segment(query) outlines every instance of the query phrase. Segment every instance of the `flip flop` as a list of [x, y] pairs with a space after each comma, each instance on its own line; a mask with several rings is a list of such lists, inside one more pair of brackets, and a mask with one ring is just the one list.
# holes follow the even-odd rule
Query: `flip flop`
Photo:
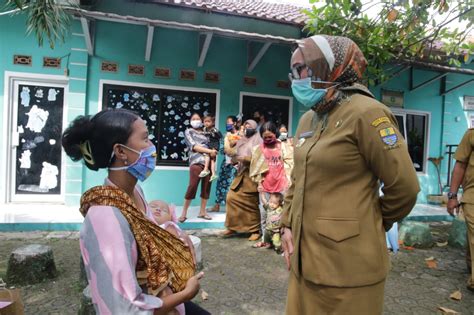
[[214, 205], [214, 207], [206, 209], [207, 212], [220, 212], [220, 208], [216, 208]]
[[264, 242], [258, 242], [252, 245], [253, 248], [263, 248], [267, 249], [271, 247], [271, 244]]
[[210, 216], [206, 214], [207, 215], [199, 215], [196, 217], [207, 220], [212, 220], [212, 216], [211, 218]]
[[180, 223], [184, 223], [187, 219], [187, 217], [179, 217], [178, 220]]

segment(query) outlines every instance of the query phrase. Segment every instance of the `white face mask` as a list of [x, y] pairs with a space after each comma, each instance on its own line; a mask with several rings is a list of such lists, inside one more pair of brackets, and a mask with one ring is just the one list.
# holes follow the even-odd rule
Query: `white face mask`
[[287, 140], [288, 136], [288, 133], [280, 133], [279, 139], [282, 140]]
[[202, 122], [199, 120], [192, 120], [190, 123], [192, 127], [192, 128], [196, 129], [202, 127]]

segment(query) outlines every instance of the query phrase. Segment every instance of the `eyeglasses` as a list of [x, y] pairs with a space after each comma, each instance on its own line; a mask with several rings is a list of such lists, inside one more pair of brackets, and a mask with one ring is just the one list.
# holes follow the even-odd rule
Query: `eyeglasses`
[[291, 67], [291, 71], [288, 75], [290, 81], [301, 79], [301, 72], [306, 69], [308, 70], [308, 77], [311, 77], [312, 75], [312, 69], [305, 64], [296, 64], [295, 66]]

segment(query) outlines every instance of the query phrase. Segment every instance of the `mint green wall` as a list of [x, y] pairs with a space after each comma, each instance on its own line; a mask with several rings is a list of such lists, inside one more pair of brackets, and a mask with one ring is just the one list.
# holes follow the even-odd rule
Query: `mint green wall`
[[[95, 114], [98, 110], [99, 81], [103, 79], [130, 82], [200, 88], [216, 89], [220, 91], [220, 109], [219, 126], [224, 126], [225, 116], [238, 113], [240, 92], [246, 92], [290, 96], [290, 90], [276, 88], [276, 80], [286, 80], [290, 55], [290, 46], [272, 45], [253, 72], [247, 74], [247, 41], [214, 36], [203, 68], [197, 67], [198, 53], [198, 34], [194, 32], [155, 28], [154, 43], [150, 63], [144, 60], [147, 27], [109, 22], [96, 22], [95, 53], [92, 58], [87, 55], [80, 23], [74, 21], [65, 43], [58, 43], [53, 51], [48, 46], [38, 47], [35, 38], [24, 34], [25, 16], [19, 15], [14, 17], [0, 16], [0, 105], [0, 115], [3, 115], [4, 71], [10, 71], [30, 73], [63, 75], [64, 69], [46, 69], [42, 67], [42, 57], [59, 57], [69, 55], [69, 60], [63, 58], [63, 68], [67, 65], [69, 69], [68, 122], [81, 113]], [[446, 144], [457, 144], [468, 126], [468, 113], [462, 110], [463, 95], [474, 95], [472, 84], [448, 94], [444, 100], [439, 95], [440, 80], [413, 92], [409, 92], [409, 72], [405, 73], [373, 90], [379, 100], [381, 88], [405, 91], [405, 108], [431, 112], [429, 147], [429, 157], [444, 155]], [[226, 16], [170, 7], [128, 2], [118, 6], [116, 2], [101, 1], [101, 9], [105, 11], [170, 20], [176, 19], [181, 21], [298, 38], [301, 34], [296, 27], [234, 16]], [[180, 205], [188, 182], [188, 171], [157, 170], [143, 185], [148, 198], [162, 198]], [[83, 190], [102, 182], [106, 172], [93, 172], [67, 160], [67, 179], [72, 181], [67, 184], [66, 199], [68, 204], [78, 203], [78, 197]], [[426, 202], [426, 194], [437, 192], [436, 174], [432, 165], [428, 163], [428, 173], [419, 175], [422, 191], [419, 196], [419, 202]], [[33, 55], [33, 66], [13, 66], [13, 54]], [[100, 72], [100, 63], [104, 60], [119, 62], [119, 73], [113, 74]], [[145, 76], [132, 76], [127, 74], [127, 66], [132, 63], [145, 65]], [[158, 79], [153, 76], [155, 66], [171, 68], [171, 79]], [[177, 78], [180, 69], [196, 70], [196, 81], [182, 81]], [[299, 118], [306, 109], [294, 102], [293, 107], [293, 132], [296, 127]], [[203, 77], [205, 71], [219, 72], [220, 83], [205, 83]], [[435, 72], [416, 70], [415, 85], [435, 75]], [[448, 74], [448, 88], [466, 80], [469, 76]], [[242, 80], [245, 75], [257, 77], [257, 87], [244, 86]], [[445, 182], [447, 167], [444, 160], [442, 175]], [[5, 145], [5, 134], [0, 140], [0, 147]], [[3, 120], [1, 116], [0, 130], [4, 131]], [[82, 180], [79, 186], [73, 180]], [[214, 188], [211, 194], [211, 202], [214, 197]], [[456, 123], [456, 117], [461, 117], [460, 121]]]
[[[247, 73], [247, 41], [214, 36], [211, 42], [204, 66], [200, 68], [197, 66], [198, 58], [198, 34], [194, 32], [168, 29], [155, 29], [153, 47], [151, 59], [148, 63], [144, 61], [144, 53], [147, 29], [143, 26], [129, 25], [106, 22], [97, 22], [96, 27], [96, 39], [95, 56], [90, 59], [90, 64], [88, 82], [88, 113], [94, 114], [98, 111], [99, 83], [101, 79], [187, 87], [215, 89], [220, 91], [219, 127], [225, 126], [225, 118], [229, 115], [235, 115], [239, 113], [240, 92], [250, 92], [277, 95], [290, 96], [290, 90], [276, 87], [276, 80], [286, 80], [288, 71], [290, 55], [290, 46], [272, 45], [252, 73]], [[181, 204], [188, 181], [188, 172], [184, 170], [173, 171], [169, 170], [158, 170], [143, 185], [147, 198], [164, 198], [174, 203]], [[83, 188], [98, 184], [103, 180], [105, 173], [88, 172], [83, 184]], [[119, 73], [114, 74], [100, 72], [100, 63], [104, 60], [119, 62]], [[127, 74], [127, 64], [145, 64], [145, 76], [132, 76]], [[171, 79], [158, 79], [153, 76], [153, 71], [156, 66], [171, 68]], [[185, 81], [179, 80], [179, 69], [191, 69], [196, 71], [196, 81]], [[220, 76], [220, 83], [206, 83], [203, 79], [205, 71], [219, 72]], [[243, 85], [244, 75], [256, 76], [257, 80], [257, 87], [251, 87]], [[298, 106], [294, 104], [293, 127], [296, 128]], [[211, 194], [212, 202], [214, 198], [215, 183]]]
[[[458, 144], [464, 133], [468, 127], [468, 118], [469, 112], [463, 110], [463, 95], [474, 95], [473, 84], [469, 84], [450, 93], [444, 98], [440, 95], [440, 91], [441, 79], [412, 92], [409, 89], [409, 71], [406, 71], [399, 76], [372, 90], [379, 101], [381, 98], [381, 89], [404, 91], [404, 109], [431, 112], [431, 117], [429, 135], [429, 152], [427, 157], [435, 157], [444, 156], [441, 172], [443, 185], [446, 184], [447, 176], [447, 163], [446, 144]], [[427, 162], [427, 172], [423, 174], [419, 173], [418, 177], [420, 182], [421, 191], [418, 197], [418, 202], [426, 202], [426, 194], [438, 194], [438, 183], [436, 170], [431, 162]], [[415, 86], [437, 75], [437, 72], [429, 71], [425, 71], [417, 69], [415, 71], [413, 83]], [[455, 86], [471, 78], [467, 75], [453, 74], [448, 74], [447, 79], [447, 89]], [[460, 122], [455, 122], [457, 116], [460, 118]], [[463, 66], [466, 68], [474, 68], [473, 66]]]

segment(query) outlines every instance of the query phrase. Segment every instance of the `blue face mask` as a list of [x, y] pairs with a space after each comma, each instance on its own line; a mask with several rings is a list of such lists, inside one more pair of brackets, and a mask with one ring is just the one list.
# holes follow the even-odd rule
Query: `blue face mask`
[[226, 131], [232, 131], [234, 127], [234, 124], [226, 124]]
[[156, 164], [157, 156], [156, 151], [156, 147], [153, 145], [141, 151], [137, 151], [122, 144], [120, 144], [131, 151], [132, 151], [140, 155], [135, 162], [130, 165], [121, 167], [112, 167], [108, 169], [113, 171], [118, 170], [123, 170], [125, 169], [136, 178], [141, 181], [143, 181], [148, 178], [150, 174], [154, 171]]
[[295, 80], [292, 81], [292, 92], [296, 99], [302, 104], [306, 107], [309, 108], [321, 102], [327, 93], [327, 89], [314, 89], [311, 85], [311, 77]]

